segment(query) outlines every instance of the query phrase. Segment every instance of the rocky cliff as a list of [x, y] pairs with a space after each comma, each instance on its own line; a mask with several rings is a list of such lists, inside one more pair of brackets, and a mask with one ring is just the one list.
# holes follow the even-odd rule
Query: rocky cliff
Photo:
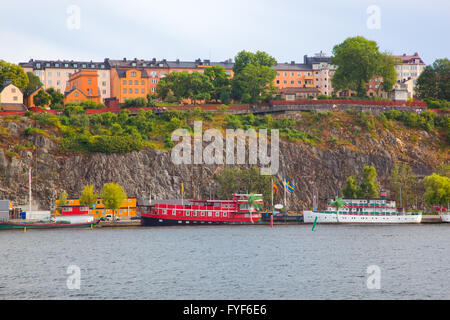
[[[58, 151], [58, 142], [44, 135], [23, 135], [27, 124], [19, 122], [4, 122], [5, 134], [0, 152], [0, 198], [13, 200], [17, 204], [26, 204], [28, 200], [28, 168], [33, 167], [33, 197], [40, 209], [48, 209], [63, 189], [72, 197], [77, 197], [85, 184], [93, 184], [99, 192], [104, 183], [115, 182], [123, 186], [129, 196], [164, 199], [179, 197], [181, 181], [185, 184], [185, 198], [209, 198], [210, 187], [214, 196], [216, 188], [214, 176], [222, 170], [224, 166], [208, 165], [173, 165], [169, 151], [147, 149], [126, 154], [63, 154]], [[289, 195], [288, 200], [291, 208], [299, 210], [311, 206], [313, 190], [318, 190], [321, 203], [338, 194], [348, 176], [360, 173], [365, 165], [375, 165], [381, 186], [387, 188], [389, 175], [396, 161], [406, 162], [412, 167], [415, 174], [421, 177], [430, 174], [437, 165], [448, 161], [448, 146], [443, 145], [439, 137], [421, 130], [412, 130], [404, 128], [386, 130], [379, 128], [373, 133], [360, 133], [357, 138], [347, 126], [331, 126], [327, 134], [335, 138], [331, 142], [325, 138], [323, 143], [316, 145], [299, 142], [282, 141], [280, 145], [280, 167], [277, 177], [280, 182], [285, 176], [293, 181], [296, 189], [294, 194]], [[24, 147], [16, 152], [7, 151], [11, 145], [17, 145], [20, 140], [22, 144], [35, 145], [36, 149]]]

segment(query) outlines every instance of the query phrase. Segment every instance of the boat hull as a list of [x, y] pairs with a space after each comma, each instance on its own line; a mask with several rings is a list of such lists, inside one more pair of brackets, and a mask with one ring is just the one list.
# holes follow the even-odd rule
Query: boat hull
[[78, 228], [88, 228], [96, 226], [99, 222], [98, 220], [93, 222], [78, 223], [72, 224], [50, 223], [22, 223], [4, 222], [0, 222], [0, 230], [22, 229], [45, 229]]
[[339, 221], [336, 213], [327, 213], [308, 211], [304, 211], [303, 217], [304, 219], [304, 223], [313, 223], [317, 220], [318, 223], [327, 224], [338, 224], [336, 223], [345, 224], [420, 224], [422, 221], [422, 214], [414, 215], [359, 215], [339, 214]]
[[[141, 225], [145, 227], [164, 226], [179, 226], [183, 225], [184, 226], [189, 225], [193, 226], [204, 225], [214, 225], [237, 224], [252, 224], [252, 221], [248, 219], [234, 219], [220, 220], [222, 219], [211, 220], [203, 219], [203, 220], [191, 218], [192, 219], [175, 218], [157, 217], [150, 215], [141, 215]], [[254, 223], [260, 220], [260, 218], [254, 218], [253, 223]]]

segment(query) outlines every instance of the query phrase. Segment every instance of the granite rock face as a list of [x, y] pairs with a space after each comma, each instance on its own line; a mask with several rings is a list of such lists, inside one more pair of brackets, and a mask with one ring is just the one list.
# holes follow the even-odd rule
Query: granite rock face
[[[40, 136], [33, 142], [37, 146], [33, 156], [32, 151], [21, 150], [18, 156], [10, 156], [0, 147], [0, 198], [13, 200], [16, 206], [28, 203], [28, 169], [32, 166], [33, 198], [40, 209], [48, 209], [64, 189], [70, 197], [78, 197], [84, 185], [93, 184], [99, 193], [104, 183], [115, 182], [123, 186], [129, 196], [148, 198], [166, 199], [181, 198], [180, 185], [184, 182], [185, 198], [209, 198], [210, 188], [214, 197], [216, 186], [215, 175], [224, 169], [224, 165], [175, 165], [171, 160], [171, 152], [150, 149], [126, 154], [92, 154], [88, 155], [74, 154], [62, 154], [56, 151], [57, 143], [46, 137]], [[364, 165], [375, 165], [381, 186], [387, 189], [390, 172], [396, 161], [407, 162], [413, 169], [414, 173], [421, 177], [432, 173], [433, 168], [443, 160], [438, 157], [440, 152], [436, 143], [423, 143], [424, 139], [429, 139], [427, 132], [420, 132], [416, 143], [412, 143], [407, 137], [395, 136], [386, 131], [378, 134], [377, 140], [369, 136], [357, 140], [350, 138], [347, 144], [331, 144], [321, 148], [298, 142], [280, 142], [280, 163], [277, 178], [280, 182], [286, 177], [293, 182], [296, 191], [288, 196], [289, 207], [294, 210], [301, 210], [312, 205], [312, 195], [314, 189], [318, 191], [321, 204], [325, 204], [327, 200], [339, 194], [342, 187], [348, 176], [361, 173]], [[282, 202], [282, 188], [279, 184], [279, 194], [276, 202]]]

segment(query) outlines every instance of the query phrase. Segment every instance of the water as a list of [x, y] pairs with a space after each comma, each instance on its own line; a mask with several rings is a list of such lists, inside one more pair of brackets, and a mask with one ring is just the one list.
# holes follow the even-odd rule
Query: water
[[[361, 226], [333, 226], [319, 225], [314, 233], [309, 226], [275, 226], [272, 230], [266, 226], [177, 227], [169, 228], [50, 230], [0, 231], [0, 299], [247, 299], [251, 300], [274, 299], [450, 299], [450, 225], [437, 225]], [[381, 269], [380, 290], [368, 290], [367, 285], [367, 267], [377, 265]], [[80, 290], [69, 290], [67, 286], [67, 268], [71, 265], [79, 266], [81, 273]]]

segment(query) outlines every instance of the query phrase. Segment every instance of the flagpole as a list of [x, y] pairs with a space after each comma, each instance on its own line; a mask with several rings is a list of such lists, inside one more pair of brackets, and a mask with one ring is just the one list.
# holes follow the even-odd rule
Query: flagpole
[[285, 178], [283, 184], [284, 182], [284, 204], [286, 212], [287, 212], [287, 207], [286, 194], [287, 188], [286, 184], [286, 180]]
[[274, 208], [274, 188], [273, 175], [271, 180], [272, 182], [271, 188], [272, 192], [271, 194], [272, 196], [271, 200], [272, 212], [273, 214]]

